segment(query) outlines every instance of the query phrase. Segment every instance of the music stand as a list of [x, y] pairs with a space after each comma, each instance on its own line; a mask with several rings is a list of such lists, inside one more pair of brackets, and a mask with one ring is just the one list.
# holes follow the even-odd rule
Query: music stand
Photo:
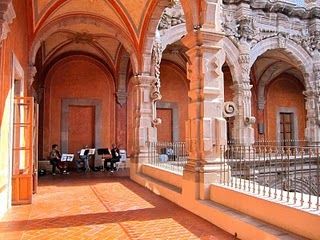
[[73, 161], [74, 157], [74, 154], [62, 154], [61, 159], [62, 162], [69, 162]]
[[101, 148], [97, 149], [98, 156], [99, 155], [101, 155], [102, 165], [103, 169], [102, 167], [102, 171], [106, 170], [104, 168], [105, 161], [106, 159], [110, 159], [111, 158], [111, 154], [109, 149], [107, 148]]

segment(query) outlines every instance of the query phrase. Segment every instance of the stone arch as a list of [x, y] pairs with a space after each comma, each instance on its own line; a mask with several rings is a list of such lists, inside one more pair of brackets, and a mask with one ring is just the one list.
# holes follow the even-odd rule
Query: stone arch
[[127, 88], [128, 70], [130, 57], [128, 53], [125, 51], [121, 51], [120, 55], [119, 53], [118, 68], [118, 73], [116, 78], [117, 78], [116, 87], [117, 93], [116, 91], [117, 101], [121, 106], [127, 101]]
[[137, 50], [135, 49], [133, 41], [129, 35], [125, 33], [121, 27], [105, 19], [90, 15], [86, 14], [79, 15], [75, 15], [63, 17], [55, 20], [38, 31], [34, 39], [30, 49], [29, 60], [30, 65], [34, 65], [37, 52], [40, 47], [42, 40], [46, 38], [58, 30], [60, 30], [62, 26], [68, 26], [79, 23], [86, 23], [90, 25], [99, 25], [106, 31], [107, 31], [110, 36], [115, 38], [119, 40], [129, 54], [133, 70], [136, 74], [138, 67]]
[[[284, 72], [292, 68], [292, 66], [290, 66], [284, 62], [280, 61], [274, 64], [266, 70], [260, 78], [258, 82], [258, 106], [259, 110], [260, 110], [264, 109], [265, 99], [265, 88], [269, 83], [275, 79]], [[298, 78], [302, 83], [305, 87], [303, 80], [303, 79]]]
[[282, 50], [292, 59], [295, 66], [300, 70], [303, 75], [305, 79], [305, 83], [306, 89], [313, 87], [311, 81], [313, 73], [313, 63], [312, 58], [301, 46], [297, 44], [293, 41], [289, 39], [282, 39], [282, 37], [277, 36], [263, 40], [255, 45], [250, 52], [250, 61], [249, 68], [251, 68], [258, 57], [262, 55], [269, 50], [273, 50], [277, 49]]
[[225, 61], [226, 61], [230, 69], [232, 75], [232, 79], [234, 83], [240, 83], [241, 81], [241, 79], [239, 79], [241, 75], [241, 71], [238, 60], [240, 54], [238, 48], [234, 45], [230, 39], [226, 37], [225, 39], [224, 37], [223, 45], [226, 57]]
[[[115, 83], [112, 75], [106, 67], [99, 61], [93, 57], [82, 55], [72, 55], [61, 59], [54, 64], [49, 71], [45, 79], [46, 83], [45, 84], [50, 88], [45, 88], [44, 99], [46, 101], [45, 106], [49, 106], [46, 113], [42, 114], [50, 114], [52, 110], [52, 106], [55, 105], [51, 98], [52, 91], [52, 87], [55, 83], [53, 81], [59, 78], [54, 78], [58, 72], [59, 69], [74, 61], [81, 61], [83, 66], [85, 65], [99, 73], [100, 78], [96, 78], [100, 82], [98, 91], [94, 89], [95, 84], [88, 84], [87, 86], [92, 85], [91, 90], [89, 89], [77, 86], [77, 90], [71, 95], [61, 94], [63, 95], [55, 94], [63, 101], [67, 101], [71, 105], [91, 105], [98, 109], [96, 112], [97, 119], [95, 119], [95, 143], [98, 147], [104, 146], [111, 143], [115, 137], [115, 120], [115, 100], [114, 96], [115, 88]], [[60, 126], [60, 131], [61, 145], [67, 151], [67, 142], [65, 142], [66, 130], [66, 124]], [[48, 146], [48, 139], [51, 139], [51, 129], [50, 121], [47, 116], [44, 120], [43, 124], [48, 126], [50, 134], [50, 137], [46, 137], [47, 132], [43, 132], [44, 138], [43, 146]], [[62, 111], [54, 111], [59, 115], [61, 115], [61, 120], [67, 121], [62, 115], [66, 109], [62, 104], [58, 104]], [[102, 86], [106, 86], [106, 91], [100, 87]], [[87, 95], [83, 94], [86, 90], [89, 94]], [[111, 124], [104, 124], [103, 121], [110, 123]], [[68, 92], [66, 89], [60, 89], [63, 91]], [[83, 92], [80, 94], [77, 92]], [[109, 105], [103, 105], [107, 103]]]
[[163, 50], [164, 49], [168, 46], [167, 45], [171, 44], [181, 39], [181, 37], [185, 35], [187, 33], [186, 29], [186, 25], [187, 24], [183, 23], [172, 27], [166, 31], [165, 32], [161, 37], [161, 42]]
[[[164, 10], [168, 5], [168, 1], [164, 0], [158, 0], [156, 5], [152, 12], [152, 14], [147, 24], [145, 33], [142, 40], [142, 46], [141, 72], [146, 73], [151, 73], [152, 65], [152, 49], [154, 40], [156, 36], [157, 27], [160, 19]], [[185, 14], [186, 22], [185, 26], [187, 30], [187, 32], [193, 30], [193, 24], [194, 20], [193, 20], [195, 13], [195, 9], [190, 6], [194, 4], [189, 1], [191, 0], [180, 0], [181, 5]]]

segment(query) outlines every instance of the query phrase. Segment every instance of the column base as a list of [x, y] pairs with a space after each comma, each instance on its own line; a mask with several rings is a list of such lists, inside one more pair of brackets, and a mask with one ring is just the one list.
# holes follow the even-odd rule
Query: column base
[[210, 199], [210, 185], [216, 183], [221, 183], [229, 181], [231, 172], [228, 166], [224, 163], [218, 163], [208, 163], [201, 167], [186, 165], [183, 173], [183, 177], [182, 192], [184, 198], [190, 199], [194, 199], [199, 200], [197, 199], [205, 200]]

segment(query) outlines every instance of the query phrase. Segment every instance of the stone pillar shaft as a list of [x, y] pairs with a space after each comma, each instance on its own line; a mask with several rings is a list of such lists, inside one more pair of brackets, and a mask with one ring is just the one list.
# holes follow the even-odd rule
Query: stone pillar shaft
[[308, 142], [312, 145], [316, 144], [320, 144], [320, 63], [315, 63], [314, 66], [314, 89], [312, 90], [310, 89], [304, 92], [306, 99], [307, 120], [305, 132], [305, 137]]
[[237, 144], [249, 145], [254, 143], [254, 130], [251, 125], [255, 123], [255, 119], [252, 115], [251, 102], [251, 91], [252, 85], [250, 85], [250, 71], [249, 67], [250, 59], [249, 54], [245, 53], [246, 54], [240, 54], [239, 62], [241, 69], [241, 82], [233, 86], [234, 94], [234, 101], [237, 106], [238, 112], [235, 118], [235, 125], [234, 123], [235, 128], [233, 129], [234, 133], [233, 135], [235, 139], [234, 139]]
[[193, 187], [193, 191], [184, 189], [185, 194], [195, 194], [194, 197], [206, 200], [209, 196], [209, 190], [210, 184], [219, 181], [221, 158], [220, 146], [226, 142], [226, 122], [223, 116], [224, 81], [223, 80], [222, 66], [225, 60], [225, 54], [221, 47], [222, 35], [210, 32], [205, 32], [198, 31], [190, 33], [182, 39], [184, 45], [190, 49], [187, 52], [190, 62], [188, 65], [188, 78], [190, 82], [188, 113], [189, 118], [186, 124], [186, 129], [187, 141], [189, 153], [189, 158], [184, 170], [184, 180]]
[[135, 76], [133, 80], [135, 84], [134, 91], [136, 103], [135, 104], [134, 114], [135, 118], [134, 140], [135, 150], [135, 155], [136, 163], [142, 164], [147, 161], [148, 150], [147, 143], [149, 141], [156, 141], [156, 129], [152, 125], [152, 106], [151, 93], [152, 89], [151, 85], [154, 80], [154, 77], [148, 76], [144, 76], [138, 75], [140, 76]]

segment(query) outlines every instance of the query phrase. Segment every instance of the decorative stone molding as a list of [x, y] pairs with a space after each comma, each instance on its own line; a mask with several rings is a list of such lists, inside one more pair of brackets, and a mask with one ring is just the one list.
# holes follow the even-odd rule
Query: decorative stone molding
[[119, 103], [121, 107], [127, 102], [127, 99], [128, 95], [126, 91], [120, 90], [116, 92], [117, 102], [118, 103]]
[[248, 117], [245, 117], [244, 122], [245, 125], [248, 126], [252, 125], [256, 122], [256, 118], [252, 116]]
[[300, 6], [295, 3], [292, 3], [292, 1], [285, 1], [263, 0], [256, 1], [242, 0], [223, 0], [224, 5], [225, 4], [232, 5], [238, 5], [242, 3], [249, 4], [252, 9], [261, 10], [266, 12], [277, 13], [285, 14], [291, 17], [295, 17], [303, 19], [320, 17], [320, 9], [319, 0], [316, 0], [306, 1], [307, 5], [307, 7]]
[[170, 5], [164, 10], [159, 23], [158, 26], [158, 30], [160, 31], [161, 35], [167, 30], [174, 26], [184, 23], [185, 23], [185, 18], [184, 13], [181, 6], [180, 1], [176, 0], [172, 0]]
[[13, 20], [16, 16], [14, 8], [12, 2], [12, 0], [2, 0], [0, 3], [0, 48], [2, 45], [2, 41], [7, 38], [7, 35], [10, 30], [9, 25], [10, 24], [11, 24]]
[[30, 66], [29, 67], [29, 82], [28, 86], [31, 87], [32, 83], [33, 85], [35, 74], [36, 76], [37, 71], [36, 67], [32, 65]]
[[238, 110], [235, 103], [228, 101], [230, 102], [225, 102], [223, 108], [223, 116], [226, 118], [234, 117], [237, 113]]
[[153, 47], [153, 52], [152, 52], [154, 67], [154, 72], [155, 78], [152, 84], [152, 90], [151, 95], [153, 111], [153, 117], [152, 122], [154, 126], [161, 124], [161, 119], [157, 118], [156, 111], [156, 102], [160, 100], [161, 100], [162, 97], [160, 93], [160, 67], [162, 55], [162, 47], [161, 42], [157, 41], [155, 41]]
[[278, 36], [278, 48], [285, 48], [287, 45], [287, 40], [290, 39], [303, 47], [311, 56], [320, 51], [320, 21], [318, 20], [320, 17], [320, 5], [307, 9], [282, 1], [270, 1], [266, 0], [262, 1], [229, 1], [225, 0], [224, 11], [223, 10], [224, 20], [223, 27], [227, 37], [237, 46], [247, 42], [251, 48], [262, 40]]

